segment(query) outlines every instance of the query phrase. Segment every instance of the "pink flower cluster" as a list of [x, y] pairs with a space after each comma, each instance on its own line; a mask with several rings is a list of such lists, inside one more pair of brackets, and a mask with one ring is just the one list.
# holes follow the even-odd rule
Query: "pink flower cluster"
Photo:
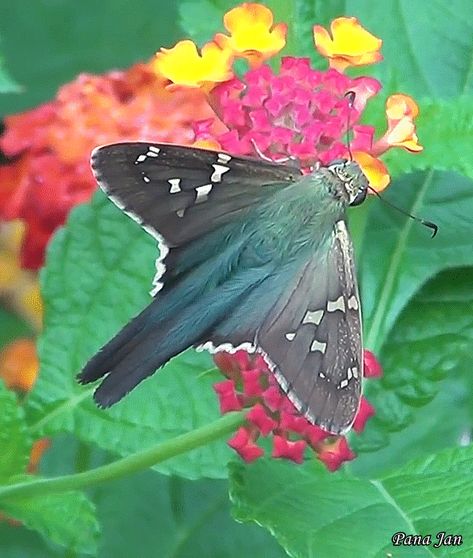
[[[214, 137], [225, 151], [236, 154], [257, 155], [261, 153], [275, 161], [289, 157], [297, 158], [307, 170], [317, 162], [325, 165], [338, 158], [347, 156], [347, 147], [342, 141], [347, 130], [347, 124], [351, 126], [357, 122], [369, 98], [375, 95], [382, 88], [378, 81], [369, 77], [351, 78], [332, 69], [322, 71], [311, 69], [309, 59], [287, 57], [282, 59], [280, 71], [277, 75], [269, 66], [263, 65], [246, 73], [242, 79], [234, 78], [215, 87], [210, 94], [210, 101], [216, 113], [229, 130]], [[354, 134], [353, 149], [370, 151], [375, 128], [362, 125], [353, 126]], [[207, 127], [211, 121], [195, 125], [196, 141], [208, 139]], [[355, 95], [353, 107], [346, 95], [347, 91], [353, 91]]]
[[[262, 356], [250, 354], [240, 349], [233, 354], [222, 352], [215, 354], [214, 361], [228, 379], [213, 385], [219, 399], [221, 414], [248, 409], [246, 416], [247, 423], [238, 430], [228, 443], [245, 461], [250, 462], [264, 455], [264, 449], [257, 444], [258, 438], [272, 436], [272, 457], [289, 459], [297, 463], [303, 462], [306, 448], [310, 447], [329, 470], [333, 471], [339, 468], [342, 463], [355, 457], [344, 436], [334, 436], [311, 423], [301, 415], [290, 401], [281, 391], [274, 376], [269, 370]], [[357, 433], [361, 432], [370, 416], [374, 415], [374, 408], [363, 398], [353, 428]], [[381, 368], [373, 355], [366, 350], [365, 357], [365, 376], [372, 377], [381, 375]]]

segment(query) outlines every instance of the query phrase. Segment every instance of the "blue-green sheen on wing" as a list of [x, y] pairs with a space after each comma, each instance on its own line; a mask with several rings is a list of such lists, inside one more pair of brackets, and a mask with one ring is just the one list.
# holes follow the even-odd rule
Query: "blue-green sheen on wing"
[[157, 279], [163, 285], [150, 304], [88, 362], [78, 378], [83, 384], [103, 378], [94, 396], [100, 406], [112, 405], [170, 359], [192, 345], [234, 347], [243, 344], [263, 354], [280, 384], [299, 410], [313, 422], [335, 433], [344, 432], [351, 425], [359, 403], [361, 384], [361, 325], [352, 250], [344, 219], [347, 202], [338, 176], [326, 167], [302, 177], [296, 167], [237, 157], [224, 153], [161, 144], [130, 143], [107, 146], [94, 151], [92, 166], [101, 187], [116, 204], [158, 239], [162, 254], [158, 261]]

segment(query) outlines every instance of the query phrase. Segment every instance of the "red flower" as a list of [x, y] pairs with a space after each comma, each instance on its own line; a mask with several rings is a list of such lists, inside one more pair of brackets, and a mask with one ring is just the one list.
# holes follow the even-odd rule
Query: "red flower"
[[137, 65], [125, 71], [113, 72], [100, 76], [83, 75], [60, 89], [55, 100], [23, 114], [5, 117], [6, 130], [0, 141], [0, 147], [6, 156], [12, 158], [11, 164], [0, 167], [0, 217], [4, 219], [23, 219], [27, 226], [21, 254], [23, 268], [37, 269], [43, 264], [45, 247], [56, 228], [64, 223], [71, 208], [90, 199], [96, 187], [96, 183], [89, 168], [90, 153], [96, 145], [117, 141], [147, 140], [190, 144], [194, 137], [192, 126], [195, 118], [208, 118], [212, 113], [202, 92], [196, 89], [171, 92], [164, 88], [165, 80], [157, 75], [146, 65]]
[[248, 463], [257, 459], [264, 454], [264, 450], [255, 444], [250, 431], [246, 428], [240, 427], [236, 434], [228, 441], [228, 445], [234, 449]]
[[306, 445], [305, 441], [299, 440], [293, 442], [282, 436], [275, 435], [273, 441], [273, 448], [272, 457], [279, 458], [285, 458], [300, 464], [304, 459], [304, 453]]
[[349, 447], [345, 437], [338, 437], [327, 440], [321, 444], [318, 454], [318, 458], [322, 461], [329, 471], [336, 471], [344, 462], [352, 460], [357, 456], [354, 453]]
[[371, 351], [364, 349], [364, 376], [367, 378], [374, 378], [382, 376], [382, 368], [379, 362], [375, 356]]
[[[247, 408], [247, 424], [241, 427], [236, 434], [228, 443], [247, 462], [253, 461], [264, 454], [264, 450], [257, 445], [257, 441], [260, 436], [273, 438], [272, 457], [289, 459], [300, 464], [303, 460], [305, 451], [308, 447], [322, 460], [331, 471], [337, 469], [346, 460], [353, 459], [354, 455], [343, 436], [334, 436], [311, 423], [299, 413], [290, 400], [284, 395], [261, 355], [249, 354], [239, 349], [233, 354], [226, 352], [218, 352], [214, 357], [215, 362], [229, 379], [215, 384], [214, 388], [218, 395], [221, 413]], [[359, 433], [363, 430], [367, 420], [374, 414], [374, 410], [364, 397], [354, 423], [354, 431]]]
[[355, 432], [360, 433], [364, 430], [366, 423], [369, 418], [375, 414], [375, 410], [371, 404], [362, 395], [359, 409], [352, 427]]

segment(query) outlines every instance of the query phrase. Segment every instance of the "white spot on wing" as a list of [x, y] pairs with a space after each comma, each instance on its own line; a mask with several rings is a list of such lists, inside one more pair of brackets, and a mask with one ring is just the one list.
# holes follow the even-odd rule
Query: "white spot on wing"
[[181, 209], [176, 211], [176, 215], [180, 218], [184, 218], [183, 217], [185, 213], [185, 209]]
[[168, 182], [170, 185], [171, 186], [169, 192], [170, 193], [172, 194], [181, 192], [180, 183], [180, 179], [178, 178], [172, 178], [174, 179], [169, 179]]
[[347, 379], [345, 379], [341, 381], [338, 387], [339, 389], [343, 389], [347, 387], [349, 382]]
[[222, 179], [222, 175], [230, 170], [230, 168], [226, 166], [218, 164], [213, 164], [214, 171], [210, 178], [211, 182], [220, 182]]
[[327, 343], [318, 341], [315, 338], [311, 345], [310, 350], [311, 351], [313, 352], [318, 351], [324, 354], [327, 346]]
[[338, 299], [334, 301], [328, 301], [327, 304], [327, 311], [329, 312], [333, 312], [337, 310], [339, 310], [343, 312], [345, 312], [345, 303], [343, 295], [340, 295]]
[[358, 310], [359, 307], [357, 297], [354, 295], [353, 295], [349, 298], [348, 303], [348, 307], [349, 309]]
[[195, 202], [196, 204], [204, 202], [208, 199], [208, 195], [211, 191], [213, 186], [212, 184], [208, 184], [202, 186], [196, 187], [197, 196]]
[[147, 156], [146, 154], [141, 154], [136, 158], [135, 163], [136, 164], [143, 162], [146, 160]]
[[149, 146], [148, 149], [148, 151], [146, 155], [150, 157], [156, 157], [158, 156], [160, 152], [160, 148], [158, 148], [154, 146]]
[[219, 153], [217, 163], [227, 164], [231, 159], [232, 158], [230, 155], [223, 153]]
[[143, 180], [145, 183], [149, 183], [150, 182], [150, 178], [148, 176], [144, 175], [143, 176]]
[[319, 310], [313, 311], [308, 310], [305, 315], [303, 319], [302, 324], [306, 324], [311, 323], [317, 325], [319, 325], [322, 319], [324, 312], [323, 310]]
[[291, 332], [287, 333], [286, 332], [285, 336], [287, 340], [291, 341], [295, 338], [296, 334], [297, 333]]

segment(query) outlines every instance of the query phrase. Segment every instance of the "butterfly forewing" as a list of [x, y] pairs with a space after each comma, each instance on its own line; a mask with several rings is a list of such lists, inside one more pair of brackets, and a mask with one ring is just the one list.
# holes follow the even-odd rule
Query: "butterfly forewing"
[[150, 229], [159, 233], [169, 246], [180, 246], [238, 217], [241, 212], [255, 203], [276, 185], [280, 188], [293, 182], [301, 173], [296, 166], [281, 165], [256, 159], [236, 157], [222, 152], [165, 144], [137, 143], [112, 144], [98, 148], [94, 151], [91, 162], [94, 173], [102, 189], [120, 208], [131, 214]]

